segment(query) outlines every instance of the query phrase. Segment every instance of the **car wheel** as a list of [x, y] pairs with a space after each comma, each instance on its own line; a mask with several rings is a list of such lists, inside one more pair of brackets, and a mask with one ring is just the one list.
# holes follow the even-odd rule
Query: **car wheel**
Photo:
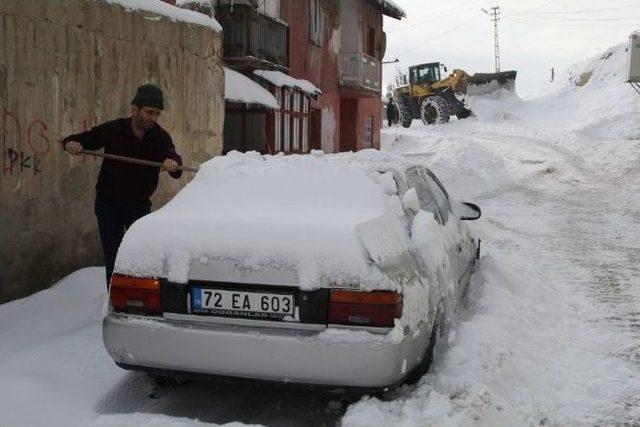
[[420, 363], [412, 372], [408, 377], [406, 381], [407, 384], [413, 384], [419, 381], [422, 376], [426, 374], [429, 370], [433, 361], [436, 341], [438, 333], [439, 326], [439, 322], [440, 321], [436, 320], [433, 327], [425, 352], [423, 359]]

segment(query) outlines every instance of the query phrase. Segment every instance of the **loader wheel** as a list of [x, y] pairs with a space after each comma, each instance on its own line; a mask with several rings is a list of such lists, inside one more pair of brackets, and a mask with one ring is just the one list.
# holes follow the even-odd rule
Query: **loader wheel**
[[404, 128], [408, 128], [411, 126], [413, 118], [413, 113], [410, 101], [407, 99], [403, 99], [401, 104], [400, 113], [400, 122]]
[[421, 118], [425, 125], [440, 124], [449, 122], [450, 116], [450, 111], [447, 102], [442, 96], [435, 95], [425, 99], [422, 103], [420, 108]]

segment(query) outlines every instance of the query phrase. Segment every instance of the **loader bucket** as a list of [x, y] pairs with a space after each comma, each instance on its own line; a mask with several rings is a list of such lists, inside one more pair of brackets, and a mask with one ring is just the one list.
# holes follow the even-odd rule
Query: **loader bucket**
[[506, 72], [488, 73], [476, 73], [469, 78], [468, 81], [467, 95], [474, 96], [485, 95], [504, 88], [511, 92], [515, 92], [515, 83], [517, 71], [504, 71]]

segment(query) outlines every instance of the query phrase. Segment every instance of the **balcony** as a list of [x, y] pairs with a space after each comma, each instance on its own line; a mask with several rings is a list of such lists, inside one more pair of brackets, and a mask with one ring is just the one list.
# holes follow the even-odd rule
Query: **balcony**
[[224, 60], [231, 68], [240, 69], [272, 69], [287, 72], [289, 68], [289, 25], [258, 12], [250, 7], [238, 5], [231, 7], [217, 7], [215, 16], [223, 28], [223, 52]]
[[381, 93], [381, 64], [379, 60], [362, 52], [356, 53], [342, 53], [340, 63], [340, 82], [341, 86], [357, 89], [363, 89]]

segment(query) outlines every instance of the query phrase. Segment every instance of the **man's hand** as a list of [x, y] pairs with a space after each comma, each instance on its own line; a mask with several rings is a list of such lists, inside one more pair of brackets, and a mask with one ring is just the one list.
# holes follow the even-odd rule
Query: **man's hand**
[[64, 144], [64, 149], [69, 153], [72, 155], [78, 155], [82, 152], [84, 148], [83, 147], [80, 143], [73, 141], [69, 141]]
[[175, 160], [168, 158], [164, 160], [162, 169], [169, 172], [176, 172], [179, 165]]

